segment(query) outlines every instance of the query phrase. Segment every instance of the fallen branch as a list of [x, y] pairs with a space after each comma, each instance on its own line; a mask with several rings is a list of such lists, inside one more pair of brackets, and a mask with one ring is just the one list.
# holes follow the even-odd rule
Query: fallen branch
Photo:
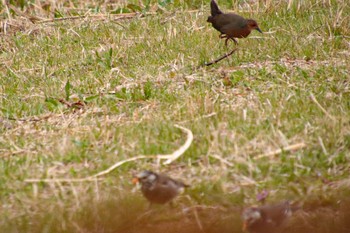
[[259, 155], [254, 157], [254, 159], [258, 159], [268, 157], [272, 157], [281, 153], [284, 151], [291, 151], [301, 149], [307, 146], [306, 145], [306, 144], [302, 142], [303, 143], [298, 143], [293, 145], [287, 146], [277, 150], [263, 154]]
[[236, 51], [239, 49], [237, 48], [236, 48], [231, 51], [231, 52], [226, 54], [215, 60], [211, 62], [203, 64], [206, 66], [209, 66], [219, 62], [220, 61], [230, 56]]
[[188, 133], [187, 134], [187, 139], [185, 143], [179, 148], [177, 150], [170, 154], [164, 155], [141, 155], [124, 160], [118, 162], [114, 164], [107, 169], [100, 172], [94, 175], [88, 177], [82, 178], [77, 178], [69, 179], [71, 178], [54, 179], [56, 178], [50, 179], [26, 179], [23, 181], [30, 183], [36, 183], [43, 182], [47, 183], [64, 182], [79, 182], [92, 181], [101, 180], [97, 178], [104, 175], [105, 175], [109, 173], [118, 167], [128, 162], [135, 161], [141, 159], [150, 159], [150, 158], [159, 160], [166, 159], [166, 161], [162, 164], [167, 165], [171, 163], [180, 157], [190, 146], [193, 140], [193, 133], [188, 129], [184, 127], [177, 125], [174, 126]]

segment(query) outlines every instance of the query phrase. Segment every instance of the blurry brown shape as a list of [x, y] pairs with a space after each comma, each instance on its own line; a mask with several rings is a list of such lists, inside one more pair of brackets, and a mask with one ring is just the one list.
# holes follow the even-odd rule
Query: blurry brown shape
[[252, 233], [274, 233], [281, 232], [286, 222], [292, 215], [295, 210], [289, 201], [286, 201], [281, 203], [275, 204], [269, 204], [257, 207], [250, 207], [245, 209], [242, 214], [243, 224], [243, 230]]

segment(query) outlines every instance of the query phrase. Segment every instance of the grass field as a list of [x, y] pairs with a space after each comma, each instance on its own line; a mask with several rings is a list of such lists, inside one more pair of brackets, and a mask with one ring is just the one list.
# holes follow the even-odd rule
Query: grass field
[[[233, 49], [235, 45], [231, 43], [226, 47], [218, 32], [205, 21], [210, 13], [209, 1], [106, 1], [59, 0], [55, 1], [9, 1], [8, 5], [0, 4], [1, 23], [0, 34], [0, 232], [81, 232], [85, 233], [126, 232], [242, 232], [240, 214], [243, 207], [257, 204], [256, 195], [267, 189], [270, 194], [266, 202], [275, 202], [287, 199], [303, 203], [303, 210], [296, 213], [285, 232], [348, 233], [350, 229], [349, 173], [350, 169], [350, 4], [347, 0], [273, 1], [217, 1], [224, 11], [233, 11], [247, 17], [256, 19], [263, 33], [253, 32], [248, 39], [240, 39], [237, 52], [216, 64], [207, 67], [202, 65], [217, 58]], [[191, 185], [189, 189], [175, 201], [175, 207], [162, 207], [146, 214], [147, 202], [131, 182], [133, 175], [144, 168], [166, 173]], [[171, 154], [185, 143], [188, 134], [175, 125], [184, 127], [192, 132], [193, 140], [189, 148], [179, 158], [168, 165], [151, 158], [128, 162], [94, 180], [73, 180], [93, 176], [120, 161], [141, 155]]]

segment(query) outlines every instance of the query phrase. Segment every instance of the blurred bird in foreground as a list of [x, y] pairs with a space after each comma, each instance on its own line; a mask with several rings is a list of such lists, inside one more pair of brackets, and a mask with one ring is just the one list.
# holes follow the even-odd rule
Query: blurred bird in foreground
[[299, 205], [293, 205], [288, 201], [286, 201], [281, 203], [261, 206], [259, 207], [250, 207], [244, 210], [242, 214], [243, 224], [243, 230], [246, 230], [251, 233], [274, 233], [281, 232], [282, 228], [281, 226], [288, 220], [288, 218], [293, 215], [291, 214], [302, 207]]

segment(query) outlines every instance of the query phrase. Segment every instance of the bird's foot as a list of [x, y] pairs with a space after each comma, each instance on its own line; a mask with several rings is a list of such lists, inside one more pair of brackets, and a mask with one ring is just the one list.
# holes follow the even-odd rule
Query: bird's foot
[[227, 38], [226, 36], [225, 44], [226, 48], [228, 44], [228, 40], [232, 40], [235, 44], [236, 45], [238, 45], [238, 42], [233, 38]]

